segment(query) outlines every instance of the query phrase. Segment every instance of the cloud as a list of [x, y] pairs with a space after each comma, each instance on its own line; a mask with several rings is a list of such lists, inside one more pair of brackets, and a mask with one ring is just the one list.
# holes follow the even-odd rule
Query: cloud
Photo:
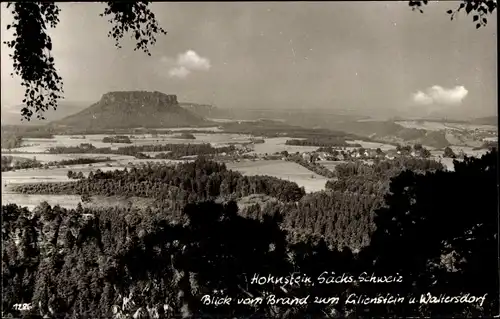
[[169, 76], [172, 77], [184, 78], [188, 76], [191, 72], [190, 70], [182, 66], [180, 67], [175, 67], [169, 70]]
[[206, 58], [200, 57], [196, 52], [192, 50], [189, 50], [183, 54], [180, 54], [178, 57], [177, 64], [190, 70], [206, 71], [210, 69], [211, 65], [210, 66], [210, 61]]
[[415, 103], [423, 105], [439, 104], [444, 105], [456, 105], [460, 104], [467, 95], [469, 91], [463, 86], [456, 86], [455, 88], [447, 89], [440, 86], [435, 85], [425, 90], [425, 92], [419, 91], [412, 95], [412, 99]]
[[194, 71], [207, 71], [212, 67], [208, 58], [202, 57], [192, 50], [189, 50], [184, 53], [179, 54], [176, 60], [163, 56], [159, 61], [170, 66], [168, 73], [169, 77], [185, 78]]

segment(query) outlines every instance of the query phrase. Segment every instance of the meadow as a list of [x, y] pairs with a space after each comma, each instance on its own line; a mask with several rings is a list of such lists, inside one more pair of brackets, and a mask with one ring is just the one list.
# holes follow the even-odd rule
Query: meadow
[[[54, 135], [52, 139], [44, 138], [24, 138], [20, 148], [14, 148], [10, 150], [11, 152], [34, 153], [44, 153], [50, 148], [65, 146], [77, 146], [83, 143], [89, 143], [98, 148], [110, 147], [112, 149], [117, 149], [121, 147], [133, 145], [177, 144], [198, 144], [209, 143], [222, 146], [231, 143], [246, 143], [250, 142], [251, 136], [247, 135], [224, 133], [216, 133], [212, 134], [206, 133], [196, 133], [192, 134], [197, 138], [188, 140], [178, 138], [179, 133], [171, 134], [157, 134], [157, 137], [150, 134], [130, 134], [131, 144], [115, 143], [103, 143], [102, 139], [107, 136], [111, 136], [108, 134], [76, 135]], [[2, 154], [10, 151], [2, 149]], [[181, 128], [185, 130], [189, 128]]]
[[255, 145], [252, 153], [259, 154], [272, 154], [276, 152], [281, 152], [286, 151], [291, 154], [298, 152], [300, 153], [305, 152], [311, 152], [316, 150], [320, 147], [314, 146], [305, 146], [285, 145], [286, 141], [292, 139], [288, 137], [277, 137], [275, 138], [263, 138], [265, 142], [264, 143], [256, 144]]
[[264, 161], [245, 161], [226, 163], [227, 168], [233, 170], [238, 171], [245, 175], [264, 175], [273, 176], [285, 180], [293, 181], [305, 189], [307, 193], [323, 190], [325, 189], [325, 185], [328, 179], [315, 173], [296, 163], [287, 161], [277, 160], [266, 160]]

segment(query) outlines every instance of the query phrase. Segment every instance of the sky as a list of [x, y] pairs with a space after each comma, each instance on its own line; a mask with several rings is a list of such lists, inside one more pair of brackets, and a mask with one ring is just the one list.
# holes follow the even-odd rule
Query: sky
[[[488, 26], [477, 30], [470, 16], [463, 13], [451, 22], [446, 10], [458, 7], [458, 2], [449, 1], [431, 2], [422, 13], [412, 11], [407, 2], [286, 2], [154, 3], [150, 6], [167, 35], [159, 35], [150, 57], [139, 51], [133, 51], [133, 41], [125, 38], [121, 49], [115, 48], [113, 39], [106, 37], [111, 26], [105, 18], [98, 16], [104, 9], [104, 3], [57, 3], [61, 10], [59, 27], [50, 30], [56, 67], [64, 80], [65, 100], [96, 102], [105, 92], [133, 90], [159, 91], [177, 95], [180, 101], [211, 104], [223, 108], [356, 109], [368, 115], [382, 113], [396, 114], [441, 111], [477, 116], [497, 114], [496, 13], [490, 17]], [[19, 80], [10, 76], [12, 69], [8, 48], [2, 44], [1, 57], [1, 93], [2, 109], [20, 103], [24, 92]], [[5, 30], [13, 16], [1, 3], [1, 41], [12, 38], [12, 30]]]

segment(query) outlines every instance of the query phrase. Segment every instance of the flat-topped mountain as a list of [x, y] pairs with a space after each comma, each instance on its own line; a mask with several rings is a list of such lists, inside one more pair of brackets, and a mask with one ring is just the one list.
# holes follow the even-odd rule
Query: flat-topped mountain
[[178, 102], [176, 95], [169, 95], [156, 91], [152, 92], [144, 91], [122, 91], [118, 92], [111, 92], [104, 94], [98, 102], [80, 112], [51, 123], [60, 126], [66, 126], [89, 129], [100, 129], [133, 128], [143, 127], [148, 128], [195, 126], [206, 124], [207, 122], [203, 117], [181, 107]]

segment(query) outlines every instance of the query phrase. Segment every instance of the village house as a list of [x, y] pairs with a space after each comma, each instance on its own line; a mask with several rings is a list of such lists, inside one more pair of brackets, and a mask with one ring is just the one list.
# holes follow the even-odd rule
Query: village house
[[331, 155], [325, 152], [321, 152], [317, 154], [317, 159], [320, 161], [326, 161], [331, 159]]
[[392, 150], [388, 150], [386, 153], [385, 158], [393, 160], [391, 159], [393, 159], [400, 154], [400, 151]]
[[369, 155], [367, 155], [371, 158], [377, 157], [378, 155], [376, 150], [372, 149], [371, 149], [368, 151]]

